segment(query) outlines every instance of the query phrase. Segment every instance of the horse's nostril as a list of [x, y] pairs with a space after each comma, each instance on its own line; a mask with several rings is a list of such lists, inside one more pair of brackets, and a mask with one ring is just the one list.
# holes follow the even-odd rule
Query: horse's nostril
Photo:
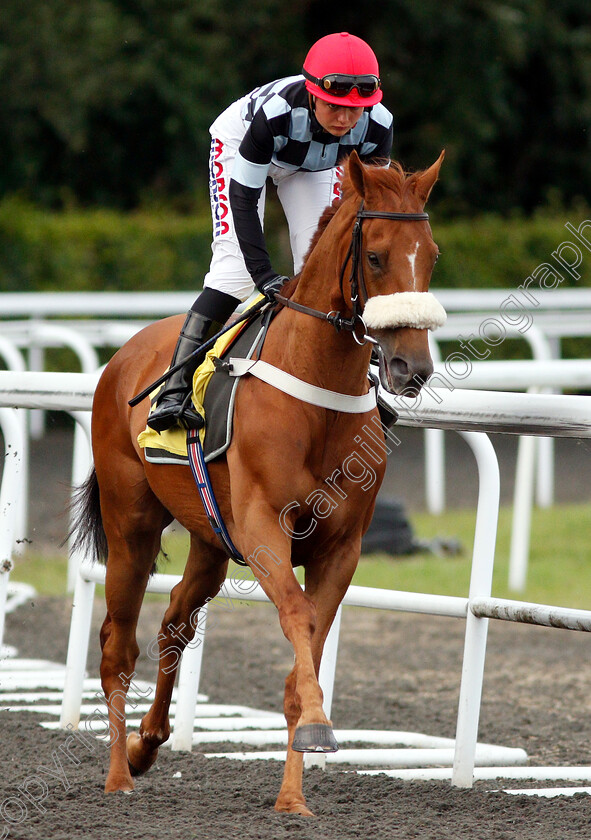
[[390, 362], [390, 372], [392, 376], [400, 377], [401, 379], [405, 379], [410, 377], [410, 372], [408, 364], [401, 358], [395, 356]]

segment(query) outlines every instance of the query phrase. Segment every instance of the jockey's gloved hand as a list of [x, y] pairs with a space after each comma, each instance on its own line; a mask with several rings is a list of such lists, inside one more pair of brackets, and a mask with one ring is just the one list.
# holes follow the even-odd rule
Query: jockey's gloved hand
[[277, 275], [262, 282], [258, 287], [259, 291], [267, 297], [270, 302], [275, 303], [275, 294], [280, 291], [284, 284], [288, 282], [289, 278], [281, 275]]

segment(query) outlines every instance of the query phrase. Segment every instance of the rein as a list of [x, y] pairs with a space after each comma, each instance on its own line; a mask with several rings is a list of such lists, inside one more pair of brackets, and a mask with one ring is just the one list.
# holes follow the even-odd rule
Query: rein
[[[349, 319], [336, 310], [326, 313], [293, 301], [279, 294], [275, 294], [275, 299], [286, 307], [323, 320], [331, 324], [337, 332], [343, 330], [351, 332], [356, 344], [363, 345], [367, 343], [378, 345], [377, 341], [367, 333], [367, 328], [362, 313], [368, 298], [361, 257], [362, 245], [362, 224], [364, 219], [380, 218], [394, 221], [415, 222], [428, 221], [429, 217], [428, 213], [412, 213], [365, 210], [363, 200], [356, 214], [356, 220], [352, 232], [352, 238], [340, 272], [340, 289], [343, 296], [343, 284], [347, 263], [351, 260], [350, 286], [353, 315]], [[184, 366], [189, 359], [203, 357], [221, 335], [241, 321], [249, 318], [270, 302], [263, 300], [248, 310], [239, 318], [227, 326], [181, 361], [169, 369], [145, 389], [128, 401], [129, 406], [135, 406], [166, 380], [170, 375]], [[357, 329], [361, 328], [361, 337], [357, 335]], [[360, 303], [359, 291], [364, 300]]]
[[[349, 277], [353, 315], [349, 319], [336, 310], [326, 313], [293, 301], [279, 294], [275, 297], [283, 306], [325, 321], [331, 324], [338, 332], [342, 330], [351, 332], [354, 339], [360, 346], [366, 343], [377, 345], [377, 341], [367, 334], [367, 328], [362, 316], [363, 309], [368, 298], [363, 271], [363, 265], [361, 257], [362, 247], [362, 225], [364, 219], [380, 218], [394, 221], [415, 222], [428, 221], [429, 215], [423, 212], [415, 213], [364, 210], [363, 200], [356, 214], [356, 221], [353, 227], [351, 241], [340, 272], [340, 285], [341, 293], [344, 297], [343, 284], [347, 264], [351, 259], [351, 273]], [[356, 335], [358, 326], [362, 329], [361, 339]]]

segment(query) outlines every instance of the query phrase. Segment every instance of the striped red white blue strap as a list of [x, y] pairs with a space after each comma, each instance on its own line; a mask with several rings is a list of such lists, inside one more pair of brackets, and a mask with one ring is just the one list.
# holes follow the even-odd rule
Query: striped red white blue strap
[[198, 433], [190, 429], [187, 433], [187, 448], [190, 465], [204, 508], [207, 517], [213, 529], [231, 558], [238, 564], [244, 566], [248, 565], [232, 541], [219, 510], [210, 479]]

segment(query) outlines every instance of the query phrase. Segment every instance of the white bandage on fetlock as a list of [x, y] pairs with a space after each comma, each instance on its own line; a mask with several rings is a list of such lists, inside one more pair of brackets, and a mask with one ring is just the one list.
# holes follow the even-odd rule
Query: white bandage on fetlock
[[362, 317], [368, 329], [394, 329], [400, 327], [407, 327], [434, 330], [445, 323], [447, 316], [445, 310], [431, 292], [401, 292], [393, 294], [380, 295], [369, 298], [365, 306]]

